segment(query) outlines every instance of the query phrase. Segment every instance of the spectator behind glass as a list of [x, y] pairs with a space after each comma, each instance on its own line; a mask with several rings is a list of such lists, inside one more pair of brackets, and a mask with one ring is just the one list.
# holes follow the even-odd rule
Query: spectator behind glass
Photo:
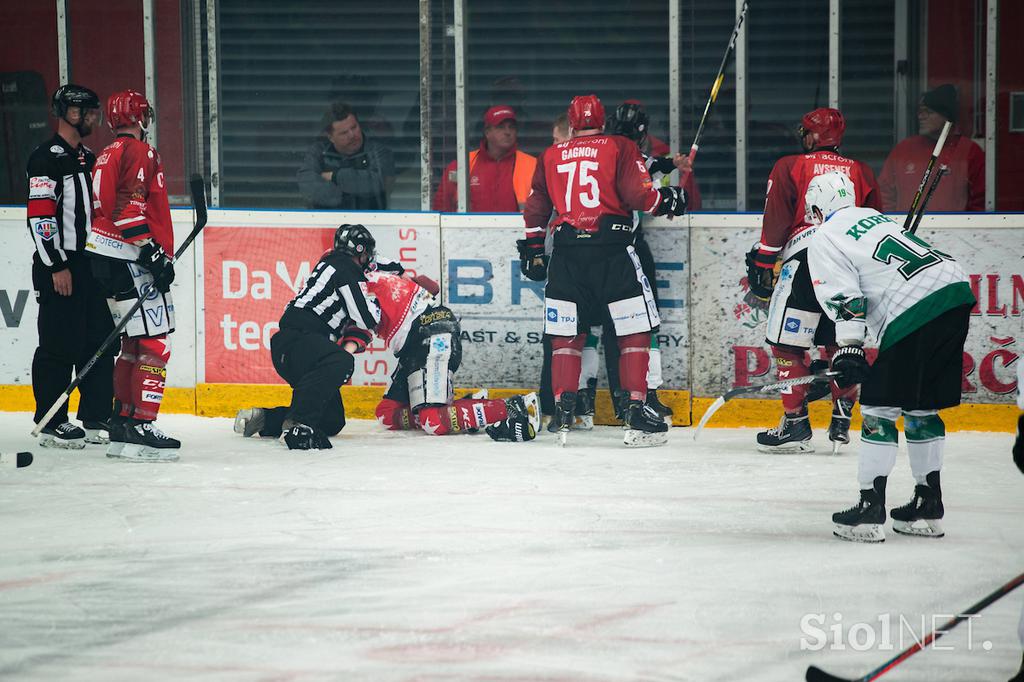
[[[479, 149], [470, 152], [468, 160], [469, 200], [468, 212], [520, 212], [531, 190], [530, 186], [536, 165], [535, 157], [518, 150], [518, 143], [516, 114], [511, 107], [501, 105], [492, 107], [486, 111], [483, 118], [484, 130]], [[434, 199], [434, 210], [450, 212], [458, 211], [457, 161], [452, 161], [446, 168]]]
[[317, 140], [307, 153], [297, 173], [299, 189], [310, 208], [361, 210], [387, 210], [387, 195], [393, 186], [395, 167], [392, 151], [364, 134], [354, 111], [346, 102], [337, 101], [332, 103], [323, 120], [323, 137]]
[[953, 85], [945, 84], [923, 94], [918, 111], [919, 134], [903, 140], [893, 148], [885, 162], [879, 180], [884, 211], [905, 212], [909, 210], [926, 166], [945, 122], [950, 121], [953, 125], [938, 159], [938, 163], [948, 165], [949, 171], [941, 181], [928, 205], [928, 211], [984, 211], [985, 190], [984, 153], [976, 143], [962, 135], [956, 126], [959, 110], [957, 91]]
[[563, 113], [554, 120], [552, 127], [552, 144], [558, 144], [571, 139], [567, 114]]

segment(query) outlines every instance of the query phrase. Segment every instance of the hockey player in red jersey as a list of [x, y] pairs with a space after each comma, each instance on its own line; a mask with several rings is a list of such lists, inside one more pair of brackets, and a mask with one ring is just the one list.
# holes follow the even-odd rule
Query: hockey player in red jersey
[[93, 174], [94, 220], [86, 248], [92, 258], [93, 273], [105, 289], [115, 324], [119, 323], [149, 283], [153, 285], [142, 306], [129, 321], [122, 336], [121, 351], [115, 363], [114, 380], [115, 411], [111, 423], [108, 457], [142, 461], [176, 461], [181, 442], [164, 434], [154, 426], [163, 396], [170, 349], [168, 334], [174, 330], [174, 307], [169, 290], [175, 274], [170, 260], [174, 246], [171, 219], [163, 170], [158, 152], [145, 142], [146, 130], [155, 113], [146, 98], [136, 91], [126, 90], [111, 95], [106, 104], [106, 119], [117, 138], [100, 153]]
[[[804, 153], [782, 157], [776, 162], [769, 176], [760, 241], [746, 257], [751, 297], [769, 305], [766, 340], [771, 346], [780, 379], [807, 376], [811, 371], [806, 352], [813, 346], [824, 346], [829, 359], [836, 350], [834, 325], [822, 312], [814, 297], [806, 261], [806, 247], [815, 228], [805, 215], [804, 196], [811, 179], [831, 171], [841, 171], [850, 177], [856, 190], [856, 206], [881, 209], [881, 196], [873, 173], [867, 165], [839, 154], [838, 148], [845, 130], [845, 121], [838, 109], [820, 108], [803, 115], [799, 132]], [[757, 434], [758, 449], [767, 452], [813, 452], [808, 411], [808, 386], [797, 386], [782, 395], [784, 415], [778, 427]], [[835, 447], [848, 442], [851, 411], [856, 398], [856, 387], [841, 390], [832, 382], [833, 415], [828, 434]], [[781, 259], [781, 270], [775, 267]]]
[[[527, 441], [534, 438], [540, 417], [535, 394], [500, 400], [469, 398], [454, 400], [452, 379], [461, 362], [460, 326], [452, 311], [437, 302], [438, 285], [425, 276], [413, 276], [396, 263], [377, 264], [374, 258], [375, 241], [363, 225], [341, 225], [335, 240], [335, 249], [322, 259], [358, 258], [355, 283], [347, 282], [338, 299], [348, 312], [344, 328], [333, 334], [347, 357], [365, 350], [375, 333], [400, 361], [384, 397], [376, 408], [377, 419], [390, 430], [420, 429], [434, 436], [485, 429], [494, 440]], [[276, 437], [286, 430], [287, 407], [242, 409], [236, 417], [235, 431], [245, 436]], [[337, 399], [336, 386], [331, 386], [331, 399], [318, 410], [320, 417], [308, 420], [317, 435], [309, 441], [309, 449], [324, 449], [332, 447], [326, 437], [339, 433], [345, 424], [343, 401]], [[320, 267], [289, 307], [306, 309], [334, 320], [346, 319], [329, 308], [334, 280], [317, 287]], [[325, 297], [322, 305], [305, 306], [307, 291], [320, 293], [309, 295]], [[282, 318], [282, 329], [296, 325]], [[289, 383], [307, 383], [299, 376]], [[321, 299], [310, 299], [312, 305]]]
[[[660, 445], [667, 442], [667, 424], [646, 404], [649, 336], [661, 324], [651, 287], [633, 245], [635, 225], [631, 211], [638, 210], [657, 215], [683, 215], [686, 205], [684, 192], [678, 187], [655, 188], [636, 144], [624, 137], [604, 134], [605, 110], [595, 95], [574, 97], [567, 111], [572, 139], [547, 148], [538, 162], [524, 214], [526, 233], [518, 245], [524, 275], [537, 281], [547, 275], [545, 291], [545, 333], [552, 336], [552, 383], [562, 444], [574, 418], [583, 347], [590, 327], [611, 317], [621, 352], [619, 367], [622, 388], [629, 392], [625, 441], [627, 445]], [[549, 263], [544, 256], [545, 230], [553, 209], [556, 214], [554, 221], [553, 251]]]

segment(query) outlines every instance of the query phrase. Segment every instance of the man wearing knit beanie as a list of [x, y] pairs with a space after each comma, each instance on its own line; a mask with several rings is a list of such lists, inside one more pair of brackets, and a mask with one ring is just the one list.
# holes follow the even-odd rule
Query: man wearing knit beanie
[[956, 125], [959, 117], [959, 102], [957, 90], [952, 84], [943, 84], [923, 93], [918, 110], [919, 134], [903, 140], [890, 153], [878, 178], [885, 210], [896, 212], [908, 211], [936, 142], [946, 121], [954, 124], [937, 161], [948, 166], [949, 172], [941, 181], [927, 208], [928, 212], [949, 211], [984, 211], [985, 182], [984, 171], [984, 153], [976, 143], [961, 134]]

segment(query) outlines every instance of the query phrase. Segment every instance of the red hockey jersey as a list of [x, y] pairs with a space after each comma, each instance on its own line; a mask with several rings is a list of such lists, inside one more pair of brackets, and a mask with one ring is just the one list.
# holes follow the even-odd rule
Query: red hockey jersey
[[527, 200], [524, 216], [528, 236], [545, 229], [553, 207], [557, 215], [552, 224], [566, 223], [581, 231], [597, 232], [599, 218], [604, 215], [629, 217], [634, 209], [649, 212], [657, 206], [659, 197], [636, 144], [624, 137], [600, 134], [576, 137], [547, 148], [538, 163], [532, 182], [532, 192]]
[[767, 254], [776, 254], [784, 248], [787, 242], [811, 225], [805, 219], [805, 196], [808, 185], [814, 177], [833, 171], [843, 172], [850, 177], [856, 190], [856, 206], [881, 210], [881, 196], [873, 171], [865, 163], [847, 158], [828, 150], [818, 150], [811, 153], [785, 156], [777, 161], [769, 176], [759, 250]]
[[173, 254], [174, 244], [172, 225], [164, 173], [159, 155], [153, 147], [131, 136], [120, 136], [106, 147], [98, 157], [93, 173], [94, 214], [91, 234], [85, 247], [94, 253], [122, 260], [137, 260], [139, 251], [138, 243], [152, 237], [168, 254]]
[[363, 285], [367, 293], [375, 297], [380, 307], [380, 320], [374, 331], [385, 343], [397, 358], [403, 347], [413, 321], [419, 315], [425, 311], [433, 299], [430, 293], [411, 280], [404, 277], [381, 271], [366, 272], [366, 281]]

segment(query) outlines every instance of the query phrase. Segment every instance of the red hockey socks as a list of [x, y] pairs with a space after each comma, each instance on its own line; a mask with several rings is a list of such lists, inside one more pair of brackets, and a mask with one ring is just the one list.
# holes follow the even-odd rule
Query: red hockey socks
[[[778, 379], [788, 379], [806, 376], [810, 374], [806, 351], [798, 351], [772, 346], [772, 351], [776, 360], [777, 374]], [[785, 414], [795, 414], [803, 412], [805, 405], [805, 399], [808, 388], [807, 384], [793, 387], [783, 391], [781, 396]]]
[[426, 432], [433, 435], [443, 435], [462, 432], [472, 429], [481, 429], [488, 425], [504, 420], [507, 416], [507, 406], [503, 400], [460, 399], [449, 406], [427, 406], [418, 410], [417, 417], [421, 428]]
[[137, 359], [133, 366], [131, 377], [131, 392], [134, 418], [145, 421], [152, 421], [156, 419], [164, 394], [166, 375], [166, 365], [170, 355], [170, 346], [166, 335], [160, 335], [155, 337], [135, 339], [138, 350]]
[[551, 363], [552, 383], [552, 389], [556, 403], [563, 392], [574, 392], [578, 391], [582, 362], [582, 350], [585, 344], [586, 334], [580, 334], [574, 337], [553, 336], [551, 340], [552, 344], [552, 359]]
[[617, 339], [620, 352], [619, 364], [620, 384], [623, 389], [629, 391], [631, 400], [644, 400], [647, 392], [647, 376], [649, 364], [650, 332], [643, 332], [619, 337]]
[[116, 416], [125, 417], [132, 417], [134, 401], [132, 397], [132, 377], [134, 365], [137, 359], [138, 350], [137, 343], [138, 339], [122, 336], [121, 341], [121, 350], [115, 361], [113, 376], [114, 388], [114, 394], [119, 410]]

